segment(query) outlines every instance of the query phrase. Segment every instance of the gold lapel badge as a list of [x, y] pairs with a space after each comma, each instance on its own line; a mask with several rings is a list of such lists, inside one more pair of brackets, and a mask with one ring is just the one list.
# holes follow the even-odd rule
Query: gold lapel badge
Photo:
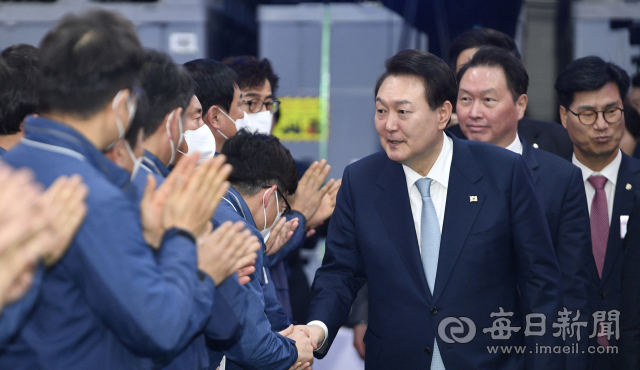
[[470, 196], [470, 202], [476, 202], [478, 201], [478, 197], [476, 196]]
[[632, 189], [632, 185], [629, 183], [627, 183], [625, 187], [626, 190], [630, 190]]

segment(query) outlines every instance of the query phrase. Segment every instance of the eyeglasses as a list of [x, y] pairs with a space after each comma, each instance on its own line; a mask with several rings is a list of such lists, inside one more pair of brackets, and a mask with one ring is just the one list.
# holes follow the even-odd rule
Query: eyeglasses
[[576, 113], [568, 109], [568, 111], [577, 116], [581, 124], [587, 125], [591, 125], [595, 123], [598, 117], [598, 113], [602, 113], [605, 121], [610, 124], [615, 123], [621, 118], [623, 113], [624, 109], [617, 107], [611, 107], [602, 111], [590, 110], [584, 110], [578, 113]]
[[284, 211], [283, 214], [287, 214], [291, 211], [291, 207], [287, 200], [286, 199], [281, 191], [277, 188], [276, 189], [276, 190], [280, 195], [284, 201], [286, 206]]
[[274, 100], [264, 101], [258, 98], [254, 98], [249, 100], [242, 100], [240, 103], [247, 106], [247, 110], [252, 113], [256, 113], [261, 111], [263, 106], [265, 106], [266, 110], [272, 113], [276, 113], [279, 108], [280, 101]]

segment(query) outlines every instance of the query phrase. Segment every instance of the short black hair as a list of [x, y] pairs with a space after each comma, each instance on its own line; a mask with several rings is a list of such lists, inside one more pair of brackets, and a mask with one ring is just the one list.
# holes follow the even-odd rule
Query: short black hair
[[227, 162], [234, 167], [228, 179], [232, 186], [242, 193], [250, 196], [254, 195], [266, 186], [276, 184], [281, 191], [288, 194], [294, 194], [298, 184], [298, 173], [295, 162], [288, 149], [283, 146], [275, 136], [249, 132], [242, 128], [237, 134], [227, 140], [221, 151], [227, 158]]
[[145, 137], [151, 136], [159, 129], [167, 114], [178, 108], [183, 108], [183, 116], [191, 99], [194, 94], [194, 84], [192, 79], [184, 67], [173, 62], [170, 56], [164, 53], [148, 48], [145, 52], [145, 62], [142, 70], [141, 77], [142, 86], [146, 93], [149, 103], [149, 113], [147, 117], [149, 121], [144, 127], [144, 133]]
[[558, 76], [555, 84], [555, 88], [559, 98], [560, 105], [568, 109], [573, 102], [575, 92], [592, 91], [598, 90], [608, 83], [613, 82], [617, 85], [620, 95], [621, 100], [624, 101], [627, 95], [631, 82], [628, 74], [620, 67], [612, 63], [605, 61], [599, 57], [595, 56], [589, 56], [577, 59], [570, 63]]
[[244, 55], [246, 56], [229, 57], [221, 61], [235, 71], [238, 75], [238, 84], [241, 89], [248, 89], [252, 87], [263, 87], [265, 80], [269, 81], [274, 97], [279, 86], [279, 77], [274, 72], [269, 60], [265, 58], [259, 61], [255, 56]]
[[137, 101], [135, 115], [132, 122], [129, 126], [125, 135], [125, 139], [133, 150], [138, 143], [137, 141], [140, 130], [145, 130], [147, 125], [151, 122], [149, 119], [149, 103], [147, 95], [144, 90], [138, 90], [136, 98]]
[[40, 112], [58, 111], [84, 118], [90, 117], [101, 109], [122, 89], [131, 89], [135, 86], [143, 61], [143, 51], [133, 24], [118, 13], [105, 10], [90, 10], [79, 16], [71, 14], [64, 16], [56, 26], [45, 35], [39, 46], [42, 78], [39, 94]]
[[2, 71], [0, 81], [0, 135], [11, 135], [21, 131], [20, 126], [26, 116], [37, 112], [38, 100], [38, 90], [41, 80], [38, 62], [37, 50], [34, 46], [23, 44], [18, 44], [6, 48], [0, 55], [0, 67]]
[[521, 56], [517, 48], [515, 41], [508, 35], [496, 30], [488, 28], [475, 28], [463, 32], [452, 41], [449, 48], [449, 60], [454, 70], [459, 56], [465, 50], [473, 48], [479, 48], [483, 46], [494, 46], [505, 50], [513, 55], [516, 59], [521, 59]]
[[386, 70], [378, 80], [376, 84], [374, 97], [376, 97], [381, 86], [387, 77], [392, 76], [415, 76], [422, 79], [425, 89], [425, 98], [432, 110], [434, 110], [441, 106], [444, 102], [448, 101], [455, 105], [457, 94], [457, 84], [455, 75], [446, 63], [436, 56], [427, 52], [419, 50], [403, 50], [398, 53], [386, 61], [385, 66]]
[[640, 88], [640, 73], [638, 73], [633, 76], [631, 81], [632, 85], [632, 87], [636, 88]]
[[238, 76], [236, 72], [224, 64], [218, 61], [210, 59], [198, 59], [185, 63], [184, 65], [195, 82], [195, 94], [199, 99], [203, 109], [204, 116], [214, 104], [221, 107], [229, 114], [235, 91], [235, 87], [238, 86]]
[[505, 76], [507, 85], [512, 95], [514, 102], [522, 95], [527, 93], [529, 77], [525, 67], [521, 61], [505, 50], [497, 47], [489, 46], [487, 47], [481, 47], [474, 55], [470, 61], [461, 68], [457, 75], [458, 84], [468, 69], [481, 66], [492, 67], [498, 67], [502, 69]]

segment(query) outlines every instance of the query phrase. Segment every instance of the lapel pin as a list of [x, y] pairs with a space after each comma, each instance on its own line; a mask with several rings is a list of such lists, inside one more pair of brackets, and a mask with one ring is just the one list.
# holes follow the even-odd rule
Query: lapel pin
[[630, 190], [632, 189], [632, 185], [629, 183], [627, 183], [625, 187], [626, 190]]
[[478, 201], [478, 197], [476, 196], [470, 196], [470, 202], [476, 202]]
[[532, 147], [533, 146], [535, 148], [539, 148], [539, 145], [537, 143], [533, 143]]

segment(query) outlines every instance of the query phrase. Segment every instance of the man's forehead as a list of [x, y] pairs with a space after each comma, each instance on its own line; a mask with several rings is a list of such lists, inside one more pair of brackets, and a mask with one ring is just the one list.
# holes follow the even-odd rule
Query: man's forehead
[[202, 107], [200, 101], [199, 103], [199, 99], [194, 95], [194, 96], [191, 101], [188, 108], [191, 113], [198, 113], [202, 111]]
[[403, 105], [412, 104], [412, 100], [406, 98], [398, 97], [389, 97], [387, 98], [378, 96], [375, 101], [378, 102], [385, 104], [398, 105]]
[[500, 66], [492, 66], [480, 65], [468, 68], [460, 80], [460, 88], [471, 83], [479, 84], [481, 89], [492, 87], [501, 86], [507, 87], [507, 80], [503, 68]]
[[379, 101], [385, 104], [405, 104], [418, 103], [418, 96], [422, 97], [426, 102], [425, 91], [425, 84], [423, 79], [418, 76], [412, 75], [389, 75], [381, 84], [376, 96], [376, 101]]
[[604, 106], [609, 106], [617, 103], [621, 103], [622, 101], [617, 85], [613, 82], [609, 82], [597, 90], [575, 92], [572, 105], [577, 106], [593, 107]]
[[260, 97], [268, 97], [272, 96], [272, 89], [270, 83], [266, 79], [262, 85], [252, 86], [242, 89], [243, 95], [245, 97], [251, 98]]

